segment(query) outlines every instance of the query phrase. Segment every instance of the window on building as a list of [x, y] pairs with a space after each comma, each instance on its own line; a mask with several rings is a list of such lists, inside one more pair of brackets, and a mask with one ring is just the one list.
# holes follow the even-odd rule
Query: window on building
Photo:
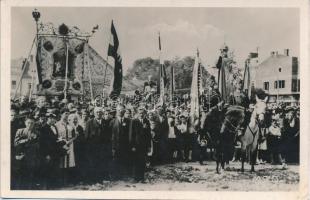
[[279, 80], [278, 86], [280, 87], [278, 88], [285, 88], [285, 80]]
[[277, 89], [278, 87], [278, 81], [275, 81], [274, 84], [274, 88]]
[[298, 80], [296, 79], [292, 79], [292, 92], [297, 92], [298, 90]]
[[285, 88], [285, 80], [279, 80], [274, 82], [274, 87], [275, 89], [280, 88], [278, 89]]
[[297, 92], [300, 92], [300, 79], [298, 79], [297, 84]]
[[16, 81], [14, 79], [12, 82], [11, 80], [12, 89], [15, 89], [16, 87]]
[[31, 83], [28, 83], [28, 89], [31, 90]]
[[264, 82], [264, 90], [267, 90], [268, 92], [269, 88], [269, 82]]

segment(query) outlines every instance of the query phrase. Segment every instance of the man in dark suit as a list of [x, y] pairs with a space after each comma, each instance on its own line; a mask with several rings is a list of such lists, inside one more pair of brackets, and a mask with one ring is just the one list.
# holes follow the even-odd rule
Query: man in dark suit
[[111, 155], [111, 138], [110, 133], [105, 130], [103, 120], [102, 118], [103, 114], [103, 109], [100, 107], [94, 107], [94, 118], [89, 120], [86, 124], [85, 132], [86, 148], [88, 160], [88, 169], [90, 177], [90, 181], [94, 181], [99, 180], [108, 176], [108, 166], [110, 161]]
[[57, 129], [55, 126], [56, 120], [56, 116], [55, 112], [51, 111], [48, 111], [46, 115], [47, 117], [47, 121], [45, 125], [40, 129], [39, 144], [39, 149], [41, 164], [41, 168], [40, 172], [43, 186], [43, 189], [51, 189], [57, 187], [59, 171], [58, 172], [59, 164], [59, 158], [57, 150], [58, 144], [57, 145], [58, 133]]
[[167, 162], [169, 158], [167, 153], [168, 149], [168, 136], [169, 128], [167, 116], [165, 114], [164, 110], [161, 106], [157, 108], [157, 112], [158, 114], [159, 120], [158, 124], [160, 137], [159, 140], [159, 148], [160, 146], [159, 153], [159, 162]]
[[146, 165], [146, 161], [147, 153], [151, 151], [151, 137], [152, 139], [151, 132], [150, 123], [148, 119], [146, 117], [146, 110], [143, 108], [139, 108], [138, 113], [138, 119], [133, 120], [132, 125], [132, 130], [130, 130], [129, 134], [129, 138], [131, 149], [131, 151], [133, 155], [133, 159], [134, 175], [135, 181], [140, 182], [138, 181], [144, 182], [144, 177]]
[[112, 154], [114, 162], [114, 169], [116, 169], [119, 171], [114, 171], [114, 176], [120, 176], [129, 175], [130, 173], [130, 152], [129, 135], [129, 131], [131, 124], [131, 120], [127, 118], [124, 117], [125, 109], [123, 105], [118, 105], [116, 109], [116, 117], [110, 121], [110, 128], [112, 135]]
[[24, 128], [24, 126], [22, 123], [22, 119], [20, 118], [18, 118], [19, 111], [17, 106], [16, 105], [12, 105], [11, 110], [11, 149], [11, 189], [16, 189], [16, 177], [18, 169], [18, 165], [16, 160], [15, 157], [15, 151], [14, 142], [17, 130], [21, 128]]

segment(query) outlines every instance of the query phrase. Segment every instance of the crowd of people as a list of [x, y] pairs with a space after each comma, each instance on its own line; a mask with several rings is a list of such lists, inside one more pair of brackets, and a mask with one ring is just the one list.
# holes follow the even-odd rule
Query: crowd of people
[[[201, 109], [201, 120], [194, 124], [191, 121], [189, 115], [190, 111], [189, 100], [184, 98], [179, 102], [166, 105], [159, 105], [149, 104], [138, 92], [134, 98], [117, 99], [118, 101], [96, 98], [94, 102], [86, 104], [54, 98], [38, 97], [35, 102], [29, 102], [23, 97], [18, 101], [12, 102], [11, 110], [11, 189], [54, 189], [81, 182], [89, 184], [104, 180], [112, 180], [129, 179], [136, 182], [144, 182], [145, 171], [150, 167], [167, 163], [182, 162], [192, 162], [197, 161], [203, 166], [207, 160], [214, 160], [216, 155], [208, 133], [204, 128], [203, 118], [212, 108], [221, 105], [220, 96], [217, 92], [212, 92], [205, 109]], [[269, 162], [273, 164], [280, 164], [290, 162], [299, 162], [299, 108], [281, 105], [268, 108], [265, 128], [259, 141], [259, 147], [257, 163]], [[235, 143], [235, 153], [232, 161], [240, 161], [240, 142], [237, 137]], [[248, 110], [251, 106], [249, 101]]]

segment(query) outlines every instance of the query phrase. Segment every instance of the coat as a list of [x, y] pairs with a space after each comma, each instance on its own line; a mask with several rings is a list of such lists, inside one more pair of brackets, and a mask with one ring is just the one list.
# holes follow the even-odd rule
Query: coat
[[57, 143], [58, 133], [56, 128], [54, 125], [56, 132], [56, 134], [52, 131], [51, 126], [47, 124], [45, 124], [40, 130], [39, 145], [40, 143], [40, 154], [43, 158], [49, 155], [50, 156], [54, 158], [58, 157], [57, 156]]
[[[74, 129], [70, 127], [66, 124], [61, 121], [60, 121], [55, 124], [55, 125], [57, 129], [59, 138], [68, 142], [72, 140], [75, 138], [77, 133], [75, 133]], [[60, 168], [66, 168], [75, 167], [74, 143], [72, 142], [70, 142], [67, 146], [68, 149], [67, 154], [60, 159]]]
[[143, 120], [142, 118], [142, 122], [138, 119], [136, 119], [132, 120], [132, 129], [129, 133], [129, 139], [131, 147], [133, 147], [136, 149], [136, 153], [140, 155], [146, 155], [150, 150], [151, 146], [151, 142], [152, 138], [151, 133], [150, 123], [148, 119], [144, 118]]
[[101, 125], [95, 118], [91, 119], [86, 123], [85, 132], [85, 137], [86, 141], [90, 144], [99, 144], [110, 143], [111, 139], [111, 137], [110, 133], [106, 130], [105, 129], [105, 125], [103, 120], [101, 120]]
[[33, 168], [33, 169], [39, 166], [39, 136], [38, 134], [35, 130], [31, 131], [25, 128], [23, 128], [17, 130], [14, 142], [14, 146], [16, 147], [16, 159], [22, 161], [24, 165], [28, 168]]
[[112, 144], [112, 151], [116, 152], [116, 154], [122, 154], [127, 152], [130, 151], [129, 136], [129, 132], [131, 121], [130, 119], [124, 118], [122, 124], [118, 118], [115, 118], [111, 120], [110, 124], [110, 128], [112, 136], [111, 140]]

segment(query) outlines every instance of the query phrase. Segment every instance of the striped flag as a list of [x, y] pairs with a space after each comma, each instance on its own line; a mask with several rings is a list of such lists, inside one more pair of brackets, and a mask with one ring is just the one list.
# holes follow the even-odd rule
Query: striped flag
[[167, 80], [166, 75], [165, 69], [163, 61], [161, 57], [161, 43], [160, 32], [159, 35], [159, 61], [160, 65], [159, 70], [158, 89], [159, 95], [159, 105], [164, 105], [165, 101], [165, 88]]
[[115, 98], [119, 96], [121, 92], [122, 86], [122, 79], [123, 75], [122, 70], [122, 58], [120, 54], [119, 42], [115, 27], [114, 26], [113, 21], [112, 19], [111, 30], [111, 38], [108, 49], [108, 56], [110, 56], [114, 58], [114, 74], [113, 81], [111, 89], [110, 97], [113, 98]]
[[199, 100], [200, 95], [202, 91], [201, 71], [201, 66], [199, 58], [199, 53], [197, 49], [197, 55], [195, 59], [195, 63], [194, 64], [192, 77], [191, 92], [190, 97], [191, 95], [191, 107], [190, 114], [191, 120], [194, 120], [195, 118], [199, 118], [200, 109]]

